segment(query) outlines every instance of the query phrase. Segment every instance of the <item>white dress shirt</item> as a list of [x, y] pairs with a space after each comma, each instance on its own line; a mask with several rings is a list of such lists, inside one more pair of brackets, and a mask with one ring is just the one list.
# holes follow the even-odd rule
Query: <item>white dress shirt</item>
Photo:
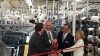
[[69, 33], [65, 33], [65, 35], [63, 32], [63, 37], [64, 35], [63, 39], [65, 39], [68, 34]]
[[42, 34], [38, 32], [40, 35]]
[[[69, 48], [73, 48], [75, 49], [68, 49], [67, 47], [67, 50], [63, 50], [63, 52], [67, 52], [74, 51], [73, 54], [73, 56], [83, 56], [84, 54], [84, 47], [81, 47], [79, 46], [84, 46], [84, 41], [81, 39], [79, 39], [75, 44], [75, 45]], [[79, 47], [81, 48], [76, 48], [74, 47]]]
[[48, 33], [49, 32], [50, 32], [51, 37], [53, 40], [52, 32], [50, 31], [47, 31], [46, 29], [47, 35]]

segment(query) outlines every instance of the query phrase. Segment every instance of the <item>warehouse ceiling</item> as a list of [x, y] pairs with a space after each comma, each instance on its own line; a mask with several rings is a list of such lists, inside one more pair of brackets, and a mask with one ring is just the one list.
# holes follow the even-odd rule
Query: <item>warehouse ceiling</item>
[[[88, 4], [92, 4], [89, 6], [92, 8], [98, 7], [100, 4], [100, 0], [82, 0], [82, 2], [78, 2], [77, 4], [77, 8], [82, 8], [86, 6], [87, 5], [87, 1], [91, 3]], [[28, 9], [29, 8], [25, 2], [24, 0], [7, 0], [7, 2], [14, 8], [16, 8], [21, 9], [19, 8], [24, 7], [26, 9]], [[38, 5], [46, 5], [46, 0], [32, 0], [33, 5], [37, 8]], [[48, 0], [48, 5], [53, 5], [53, 0]], [[71, 4], [73, 0], [68, 0], [69, 2], [69, 7], [70, 7], [74, 6]], [[62, 5], [63, 3], [67, 3], [65, 1], [67, 0], [61, 0], [61, 3], [58, 4]], [[0, 0], [0, 4], [3, 3], [1, 2], [5, 0]], [[57, 5], [57, 1], [59, 0], [54, 0], [56, 1], [55, 4], [56, 5]], [[20, 5], [24, 4], [23, 5], [23, 6]], [[94, 3], [95, 3], [95, 4], [94, 5]]]

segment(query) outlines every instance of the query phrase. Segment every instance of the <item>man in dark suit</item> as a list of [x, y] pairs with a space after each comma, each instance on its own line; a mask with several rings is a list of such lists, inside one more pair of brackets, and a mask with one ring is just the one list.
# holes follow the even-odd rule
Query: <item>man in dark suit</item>
[[[49, 51], [49, 49], [45, 47], [43, 37], [41, 35], [44, 31], [44, 27], [42, 23], [37, 23], [35, 27], [35, 32], [34, 33], [31, 37], [30, 42], [29, 40], [29, 45], [28, 56], [31, 56], [32, 55], [41, 53], [51, 51], [50, 49]], [[43, 54], [42, 56], [44, 56]]]
[[[70, 27], [70, 25], [66, 24], [64, 24], [62, 31], [60, 31], [57, 37], [58, 43], [58, 48], [56, 49], [61, 49], [68, 48], [74, 45], [74, 36], [73, 38], [72, 34], [69, 33]], [[71, 56], [71, 52], [65, 52], [67, 53], [62, 53], [63, 56]]]
[[56, 37], [57, 39], [57, 37], [55, 32], [51, 30], [52, 26], [52, 23], [50, 21], [46, 21], [45, 26], [45, 30], [43, 34], [42, 34], [44, 41], [45, 46], [48, 48], [53, 49], [53, 43], [58, 41], [57, 40]]

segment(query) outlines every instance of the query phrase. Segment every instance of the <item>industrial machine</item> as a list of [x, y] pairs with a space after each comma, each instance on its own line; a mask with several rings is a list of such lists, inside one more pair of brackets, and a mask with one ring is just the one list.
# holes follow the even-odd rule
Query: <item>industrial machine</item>
[[26, 42], [27, 40], [27, 36], [29, 39], [28, 35], [29, 36], [28, 34], [21, 32], [5, 32], [2, 36], [2, 40], [7, 46], [7, 47], [9, 50], [11, 54], [11, 56], [23, 56], [24, 52], [24, 45], [28, 43]]

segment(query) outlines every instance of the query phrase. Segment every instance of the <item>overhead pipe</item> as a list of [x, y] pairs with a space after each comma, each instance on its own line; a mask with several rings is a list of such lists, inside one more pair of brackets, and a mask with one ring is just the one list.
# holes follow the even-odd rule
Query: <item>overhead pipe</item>
[[[69, 12], [68, 1], [67, 2], [67, 15], [69, 15], [68, 12]], [[65, 14], [65, 19], [66, 17], [66, 12]], [[68, 23], [68, 19], [66, 19], [67, 21]], [[66, 11], [66, 10], [65, 9], [65, 11]]]
[[51, 8], [52, 10], [52, 5], [50, 3], [50, 20], [52, 17], [52, 11]]
[[7, 5], [6, 3], [8, 2], [5, 0], [4, 1], [4, 5], [5, 9], [3, 9], [3, 16], [6, 15]]
[[51, 3], [49, 6], [49, 15], [50, 13], [49, 18], [51, 18]]
[[48, 12], [47, 17], [48, 19], [49, 15], [49, 7], [48, 5], [48, 9], [47, 14]]
[[46, 0], [46, 8], [47, 20], [48, 18], [48, 0]]
[[26, 4], [29, 6], [29, 14], [31, 14], [31, 10], [33, 6], [33, 5], [31, 0], [25, 0]]
[[75, 38], [75, 34], [76, 24], [76, 0], [72, 0], [74, 1], [73, 8], [73, 16], [72, 27], [72, 33]]
[[[87, 10], [89, 6], [88, 5], [88, 0], [87, 3]], [[87, 11], [87, 19], [88, 17], [88, 9]]]
[[59, 3], [61, 3], [61, 0], [60, 0], [58, 1], [57, 2], [57, 6], [56, 4], [57, 8], [57, 18], [58, 16], [59, 18], [58, 13], [59, 7], [58, 9], [59, 5], [58, 7]]
[[68, 1], [67, 0], [67, 13], [68, 15], [69, 8], [68, 4], [69, 5]]
[[10, 0], [10, 4], [12, 4], [12, 1]]
[[[22, 10], [23, 12], [23, 4], [21, 0], [21, 15], [23, 14]], [[23, 17], [23, 16], [22, 15], [22, 17]]]
[[58, 14], [58, 13], [59, 7], [58, 9], [59, 5], [58, 7], [59, 1], [57, 1], [57, 19], [59, 17]]
[[54, 10], [55, 12], [54, 8], [55, 4], [55, 0], [53, 0], [53, 18], [54, 16]]

